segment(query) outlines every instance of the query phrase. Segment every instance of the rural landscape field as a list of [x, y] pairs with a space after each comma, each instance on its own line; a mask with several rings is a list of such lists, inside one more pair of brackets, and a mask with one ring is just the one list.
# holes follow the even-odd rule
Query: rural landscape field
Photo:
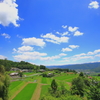
[[[42, 65], [34, 65], [30, 63], [24, 61], [18, 62], [14, 62], [10, 60], [4, 59], [6, 60], [0, 60], [0, 100], [100, 100], [100, 72], [99, 67], [97, 67], [95, 68], [99, 70], [98, 71], [97, 73], [96, 70], [86, 69], [80, 69], [84, 72], [79, 71], [79, 69], [77, 70], [72, 69], [68, 69], [66, 65], [66, 68], [60, 68], [47, 68], [46, 66]], [[80, 64], [78, 67], [78, 69], [80, 65], [80, 68], [83, 66], [91, 65], [91, 68], [94, 68], [94, 64], [96, 66], [100, 65], [100, 63], [94, 63], [92, 64]], [[74, 67], [77, 65], [73, 65]], [[11, 67], [12, 66], [14, 67]]]
[[10, 97], [9, 100], [40, 100], [38, 99], [42, 97], [42, 96], [47, 94], [48, 93], [48, 89], [50, 86], [53, 79], [57, 79], [56, 80], [60, 87], [62, 85], [59, 85], [63, 83], [65, 87], [69, 90], [70, 90], [71, 82], [73, 78], [77, 77], [77, 75], [71, 73], [67, 74], [68, 73], [63, 73], [61, 74], [59, 76], [59, 74], [56, 76], [52, 78], [45, 78], [41, 76], [35, 75], [37, 76], [32, 76], [28, 78], [22, 79], [19, 81], [17, 81], [11, 82], [10, 89], [9, 87], [10, 94], [9, 92]]
[[100, 100], [100, 41], [100, 0], [0, 0], [0, 100]]

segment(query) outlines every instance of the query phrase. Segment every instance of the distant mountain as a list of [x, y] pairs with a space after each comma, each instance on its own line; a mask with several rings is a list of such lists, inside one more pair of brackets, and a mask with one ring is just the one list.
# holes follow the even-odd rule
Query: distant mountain
[[52, 69], [57, 68], [61, 68], [65, 69], [66, 68], [75, 70], [78, 69], [84, 69], [82, 70], [91, 69], [89, 70], [93, 69], [98, 68], [100, 67], [100, 62], [96, 62], [94, 63], [90, 63], [78, 64], [66, 65], [62, 65], [48, 66], [45, 67]]

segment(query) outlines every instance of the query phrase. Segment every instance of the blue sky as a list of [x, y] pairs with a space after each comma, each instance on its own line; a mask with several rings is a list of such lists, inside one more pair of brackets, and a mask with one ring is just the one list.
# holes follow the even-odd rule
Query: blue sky
[[8, 60], [19, 61], [25, 61], [32, 62], [30, 63], [41, 65], [39, 64], [50, 65], [54, 65], [73, 64], [81, 63], [94, 62], [99, 62], [100, 60], [100, 7], [100, 0], [32, 0], [28, 1], [24, 0], [24, 2], [21, 0], [0, 0], [0, 53], [0, 59], [4, 59], [7, 58]]

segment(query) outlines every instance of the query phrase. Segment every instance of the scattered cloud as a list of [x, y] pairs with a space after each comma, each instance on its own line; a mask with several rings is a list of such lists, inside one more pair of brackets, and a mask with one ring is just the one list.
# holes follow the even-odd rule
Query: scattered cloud
[[100, 49], [96, 50], [92, 52], [88, 52], [87, 55], [94, 55], [100, 53]]
[[45, 41], [50, 42], [57, 44], [64, 43], [68, 43], [69, 37], [63, 37], [65, 36], [61, 37], [58, 37], [51, 33], [47, 33], [46, 35], [41, 35], [42, 38], [45, 38]]
[[17, 34], [16, 37], [21, 38], [23, 37]]
[[62, 57], [68, 55], [64, 53], [59, 53], [61, 54], [49, 57], [41, 57], [40, 60], [48, 61], [52, 61], [56, 59], [58, 59]]
[[68, 45], [70, 46], [66, 48], [62, 48], [61, 52], [62, 51], [63, 52], [74, 51], [72, 49], [78, 48], [80, 46], [76, 45]]
[[68, 35], [70, 34], [68, 34], [69, 32], [68, 31], [61, 33], [57, 31], [56, 34], [63, 36]]
[[68, 29], [68, 31], [73, 32], [78, 31], [76, 30], [80, 28], [76, 27], [73, 27], [69, 26]]
[[43, 47], [47, 44], [43, 41], [43, 39], [33, 37], [31, 38], [23, 38], [22, 41], [23, 41], [22, 44], [25, 45], [33, 45]]
[[70, 33], [66, 31], [66, 32], [63, 33], [62, 36], [69, 35], [68, 33]]
[[74, 34], [74, 36], [79, 36], [85, 34], [80, 32], [81, 31], [76, 31]]
[[17, 51], [14, 47], [13, 51], [16, 53], [20, 53], [24, 52], [33, 51], [33, 47], [29, 46], [21, 46], [23, 47], [19, 47]]
[[47, 54], [46, 53], [42, 53], [34, 51], [35, 52], [23, 52], [20, 54], [13, 56], [15, 60], [20, 61], [25, 60], [23, 61], [28, 60], [34, 60], [41, 59], [42, 56], [46, 56]]
[[14, 26], [18, 27], [20, 25], [18, 24], [17, 23], [18, 19], [19, 21], [18, 10], [17, 8], [19, 6], [16, 4], [16, 0], [2, 0], [2, 2], [0, 2], [0, 24], [4, 25], [2, 26], [8, 26], [11, 22]]
[[60, 53], [59, 55], [51, 56], [52, 57], [47, 56], [47, 53], [42, 53], [34, 51], [35, 52], [19, 52], [19, 54], [14, 56], [13, 56], [15, 60], [19, 61], [28, 60], [36, 60], [49, 61], [61, 58], [62, 57], [68, 55], [64, 53]]
[[66, 56], [68, 54], [62, 53], [60, 53], [59, 56]]
[[67, 27], [67, 25], [62, 25], [62, 28], [66, 29]]
[[76, 45], [70, 45], [68, 46], [72, 49], [78, 48], [80, 46]]
[[97, 57], [100, 57], [100, 49], [96, 50], [92, 51], [94, 52], [90, 52], [90, 51], [86, 53], [83, 53], [71, 56], [72, 57], [67, 57], [63, 58], [63, 61], [66, 61], [71, 62], [80, 60], [85, 59], [93, 59]]
[[8, 58], [2, 55], [0, 55], [0, 59], [5, 59]]
[[0, 35], [3, 36], [6, 38], [10, 39], [11, 38], [9, 34], [4, 33]]
[[61, 52], [62, 51], [64, 52], [71, 51], [73, 50], [69, 48], [62, 48]]
[[98, 55], [95, 55], [95, 57], [100, 57], [100, 54], [96, 54]]
[[89, 4], [88, 8], [93, 9], [91, 8], [98, 9], [99, 7], [99, 2], [95, 1], [93, 1], [90, 3]]

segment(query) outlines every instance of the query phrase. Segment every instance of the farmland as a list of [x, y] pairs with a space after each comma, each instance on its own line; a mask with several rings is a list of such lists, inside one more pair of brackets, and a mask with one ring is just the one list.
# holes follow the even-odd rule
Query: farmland
[[[79, 75], [80, 74], [70, 73], [60, 73], [59, 75], [59, 73], [52, 77], [42, 77], [40, 74], [32, 75], [29, 73], [25, 73], [28, 75], [30, 75], [30, 78], [29, 76], [27, 77], [21, 78], [21, 79], [16, 81], [12, 81], [10, 86], [9, 89], [9, 100], [40, 100], [40, 98], [46, 95], [48, 95], [48, 90], [50, 89], [52, 80], [55, 79], [58, 85], [59, 90], [60, 89], [62, 84], [63, 84], [65, 88], [69, 91], [70, 91], [71, 87], [72, 83], [71, 85], [73, 79], [78, 77]], [[93, 76], [93, 77], [99, 79], [100, 81], [100, 78], [97, 76]], [[77, 98], [76, 96], [75, 98]], [[79, 100], [81, 100], [80, 98]], [[85, 98], [84, 100], [86, 100]]]
[[[54, 79], [58, 82], [56, 83], [60, 85], [62, 82], [69, 91], [70, 88], [72, 79], [78, 76], [74, 74], [69, 74], [63, 73], [59, 75], [58, 73], [56, 76], [55, 76], [51, 78], [41, 77], [43, 76], [38, 75], [38, 74], [34, 76], [34, 75], [32, 76], [31, 73], [24, 73], [27, 75], [31, 75], [30, 77], [23, 78], [19, 80], [11, 82], [11, 84], [9, 88], [9, 100], [32, 100], [32, 98], [36, 98], [36, 95], [33, 94], [37, 94], [37, 92], [39, 97], [35, 100], [40, 100], [38, 99], [44, 95], [44, 94], [48, 93], [48, 88], [49, 88], [52, 81]], [[28, 99], [25, 99], [26, 98]]]

